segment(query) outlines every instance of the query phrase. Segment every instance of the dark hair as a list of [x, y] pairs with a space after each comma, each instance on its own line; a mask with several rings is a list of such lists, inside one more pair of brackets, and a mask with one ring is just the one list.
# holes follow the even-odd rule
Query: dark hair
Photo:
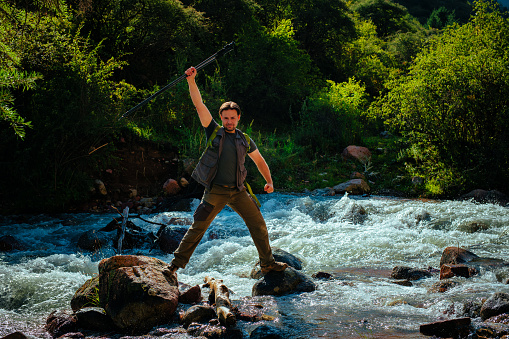
[[221, 116], [223, 111], [232, 109], [237, 111], [237, 115], [240, 116], [241, 114], [241, 110], [238, 104], [232, 101], [227, 101], [229, 102], [225, 102], [220, 106], [219, 111], [219, 115]]

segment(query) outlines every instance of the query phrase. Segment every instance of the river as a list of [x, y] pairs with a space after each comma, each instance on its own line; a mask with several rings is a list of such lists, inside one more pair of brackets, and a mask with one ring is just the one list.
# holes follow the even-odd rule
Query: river
[[[392, 268], [399, 265], [417, 268], [438, 268], [443, 250], [450, 245], [468, 249], [481, 257], [499, 258], [509, 262], [509, 208], [491, 204], [482, 204], [466, 201], [426, 201], [381, 197], [297, 195], [275, 193], [259, 196], [273, 246], [293, 254], [303, 261], [303, 272], [310, 276], [318, 271], [332, 273], [334, 280], [317, 280], [317, 291], [278, 297], [256, 297], [253, 302], [262, 303], [275, 320], [266, 323], [283, 328], [293, 338], [426, 338], [419, 334], [419, 324], [458, 317], [464, 301], [488, 297], [495, 292], [509, 292], [509, 285], [505, 284], [509, 271], [481, 269], [480, 274], [471, 278], [455, 278], [460, 284], [444, 293], [433, 293], [428, 290], [439, 280], [438, 275], [417, 281], [410, 287], [394, 284], [390, 276]], [[113, 247], [93, 253], [81, 251], [76, 245], [78, 237], [87, 230], [103, 228], [118, 214], [67, 214], [55, 216], [42, 215], [1, 217], [0, 222], [0, 236], [12, 235], [24, 244], [25, 250], [0, 253], [0, 337], [17, 330], [35, 338], [48, 338], [42, 328], [48, 314], [54, 310], [69, 309], [72, 295], [84, 282], [98, 273], [97, 264], [102, 259], [116, 254]], [[231, 299], [235, 302], [249, 300], [254, 281], [249, 275], [257, 259], [257, 253], [244, 223], [236, 213], [227, 208], [215, 219], [185, 270], [179, 270], [178, 280], [190, 285], [201, 284], [205, 276], [220, 278], [232, 290]], [[192, 212], [166, 212], [143, 216], [149, 221], [166, 224], [173, 218], [192, 218]], [[169, 263], [173, 256], [147, 248], [124, 251], [121, 254], [138, 254], [154, 256]], [[134, 224], [156, 234], [159, 226], [132, 217]], [[473, 234], [467, 227], [473, 223], [484, 226]], [[246, 334], [260, 323], [242, 325]], [[193, 210], [200, 201], [195, 200]]]

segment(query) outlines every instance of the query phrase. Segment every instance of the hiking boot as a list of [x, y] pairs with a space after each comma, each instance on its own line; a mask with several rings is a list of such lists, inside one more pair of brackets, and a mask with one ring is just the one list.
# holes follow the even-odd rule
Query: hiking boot
[[167, 267], [167, 268], [169, 272], [173, 275], [177, 276], [176, 271], [177, 271], [179, 267], [173, 264], [172, 264]]
[[288, 266], [288, 264], [287, 263], [279, 262], [275, 261], [275, 262], [267, 266], [261, 266], [261, 270], [262, 274], [265, 274], [271, 271], [279, 271], [277, 272], [284, 271]]

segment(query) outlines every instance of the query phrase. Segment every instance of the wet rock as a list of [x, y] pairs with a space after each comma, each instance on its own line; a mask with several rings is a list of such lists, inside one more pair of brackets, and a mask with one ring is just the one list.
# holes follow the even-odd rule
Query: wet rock
[[482, 307], [480, 313], [483, 320], [505, 313], [509, 313], [509, 294], [500, 292], [498, 292], [489, 297], [485, 302]]
[[192, 304], [200, 302], [203, 298], [201, 288], [199, 285], [191, 286], [185, 284], [179, 283], [179, 294], [180, 292], [179, 301], [181, 303], [188, 304]]
[[313, 273], [312, 278], [316, 279], [325, 280], [329, 280], [333, 279], [333, 278], [332, 274], [324, 272], [318, 272], [314, 274]]
[[478, 272], [475, 268], [467, 266], [468, 265], [460, 264], [455, 265], [453, 264], [445, 264], [441, 266], [440, 273], [440, 280], [452, 278], [452, 277], [457, 276], [468, 278], [477, 274]]
[[432, 272], [431, 274], [428, 270], [419, 269], [403, 266], [395, 266], [392, 271], [391, 274], [391, 278], [401, 280], [418, 280], [422, 278], [427, 278], [432, 276]]
[[221, 326], [211, 325], [207, 325], [196, 323], [191, 323], [187, 329], [187, 333], [195, 337], [203, 337], [213, 339], [221, 339], [225, 337], [227, 330], [225, 327]]
[[509, 197], [506, 195], [496, 190], [492, 190], [488, 191], [480, 189], [476, 189], [460, 197], [460, 200], [472, 200], [476, 202], [483, 203], [489, 203], [498, 204], [502, 206], [506, 206], [509, 202]]
[[470, 300], [465, 302], [460, 313], [461, 315], [472, 318], [479, 318], [482, 306], [485, 300], [479, 299], [475, 299], [477, 300]]
[[461, 318], [441, 321], [420, 325], [420, 333], [427, 336], [433, 336], [445, 338], [455, 337], [453, 338], [462, 337], [462, 338], [469, 334], [469, 327], [471, 323], [471, 319], [467, 317], [468, 318]]
[[15, 237], [8, 235], [0, 237], [0, 251], [7, 252], [15, 250], [23, 250], [23, 246], [22, 245]]
[[101, 231], [92, 230], [88, 231], [84, 231], [79, 238], [77, 243], [78, 247], [84, 250], [91, 251], [93, 252], [98, 250], [112, 245], [113, 241], [112, 237], [108, 234]]
[[430, 293], [443, 293], [454, 287], [458, 286], [459, 284], [458, 282], [454, 281], [447, 280], [443, 280], [438, 282], [434, 283], [428, 291]]
[[101, 308], [97, 307], [86, 307], [74, 312], [77, 320], [77, 327], [89, 330], [106, 331], [111, 331], [116, 329], [113, 323], [111, 318], [107, 315], [105, 310]]
[[470, 233], [474, 233], [487, 230], [489, 229], [489, 225], [486, 224], [481, 222], [476, 222], [472, 221], [465, 224], [463, 224], [459, 225], [458, 230], [463, 232]]
[[498, 315], [485, 320], [485, 322], [500, 323], [504, 324], [509, 325], [509, 315], [508, 313], [504, 313], [499, 315]]
[[467, 264], [479, 258], [476, 254], [465, 249], [457, 247], [447, 247], [443, 252], [440, 262], [440, 266], [447, 264]]
[[[276, 261], [286, 263], [290, 266], [298, 270], [302, 270], [302, 260], [294, 255], [287, 252], [279, 248], [272, 248], [273, 256]], [[261, 273], [261, 269], [258, 265], [260, 264], [258, 262], [257, 265], [251, 272], [250, 277], [253, 279], [259, 279], [263, 277], [263, 274]]]
[[17, 331], [19, 332], [14, 332], [7, 335], [1, 338], [2, 339], [27, 339], [27, 336], [21, 332]]
[[348, 181], [337, 185], [333, 187], [335, 194], [342, 194], [347, 193], [355, 195], [359, 195], [366, 194], [370, 192], [370, 188], [367, 182], [361, 179], [352, 179]]
[[278, 272], [272, 271], [266, 274], [263, 278], [259, 280], [253, 285], [252, 292], [252, 296], [267, 295], [282, 295], [299, 292], [311, 292], [316, 290], [316, 285], [311, 279], [302, 273], [296, 270], [292, 267], [288, 267], [284, 272]]
[[284, 339], [288, 337], [285, 333], [285, 332], [278, 328], [273, 326], [266, 325], [263, 325], [256, 327], [251, 333], [249, 337], [251, 339]]
[[217, 315], [213, 307], [208, 305], [196, 305], [189, 308], [184, 314], [182, 318], [182, 323], [185, 329], [193, 323], [207, 324], [211, 319], [217, 319]]
[[159, 242], [159, 247], [163, 252], [171, 254], [177, 249], [180, 243], [187, 231], [187, 228], [183, 227], [165, 227], [159, 235], [158, 244]]
[[149, 329], [159, 324], [166, 323], [176, 311], [179, 293], [176, 275], [170, 273], [167, 263], [152, 257], [128, 255], [121, 255], [101, 260], [99, 264], [99, 297], [101, 305], [112, 319], [115, 325], [121, 329], [135, 332]]
[[84, 283], [75, 293], [71, 300], [71, 307], [74, 312], [84, 307], [99, 306], [99, 276], [95, 276]]
[[509, 334], [509, 325], [504, 324], [500, 323], [484, 322], [483, 323], [475, 327], [474, 338], [484, 339], [491, 338], [497, 338], [506, 339]]
[[66, 311], [54, 311], [47, 317], [46, 322], [45, 329], [53, 338], [57, 338], [67, 333], [76, 332], [78, 329], [77, 324], [77, 320], [75, 316]]
[[405, 279], [406, 280], [400, 280], [392, 281], [392, 283], [399, 285], [408, 287], [412, 287], [413, 285], [414, 284], [410, 281]]

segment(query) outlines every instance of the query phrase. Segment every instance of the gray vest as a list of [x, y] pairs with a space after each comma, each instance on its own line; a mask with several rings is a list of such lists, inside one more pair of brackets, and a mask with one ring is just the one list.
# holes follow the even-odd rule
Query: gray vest
[[[224, 135], [225, 131], [222, 126], [217, 132], [216, 136], [212, 141], [211, 146], [205, 150], [192, 174], [192, 178], [209, 189], [211, 189], [213, 180], [217, 173], [218, 163], [223, 149]], [[249, 146], [248, 141], [243, 133], [237, 129], [235, 133], [236, 135], [235, 140], [237, 156], [236, 185], [239, 190], [244, 189], [244, 182], [247, 175], [247, 171], [245, 167], [245, 160]]]

